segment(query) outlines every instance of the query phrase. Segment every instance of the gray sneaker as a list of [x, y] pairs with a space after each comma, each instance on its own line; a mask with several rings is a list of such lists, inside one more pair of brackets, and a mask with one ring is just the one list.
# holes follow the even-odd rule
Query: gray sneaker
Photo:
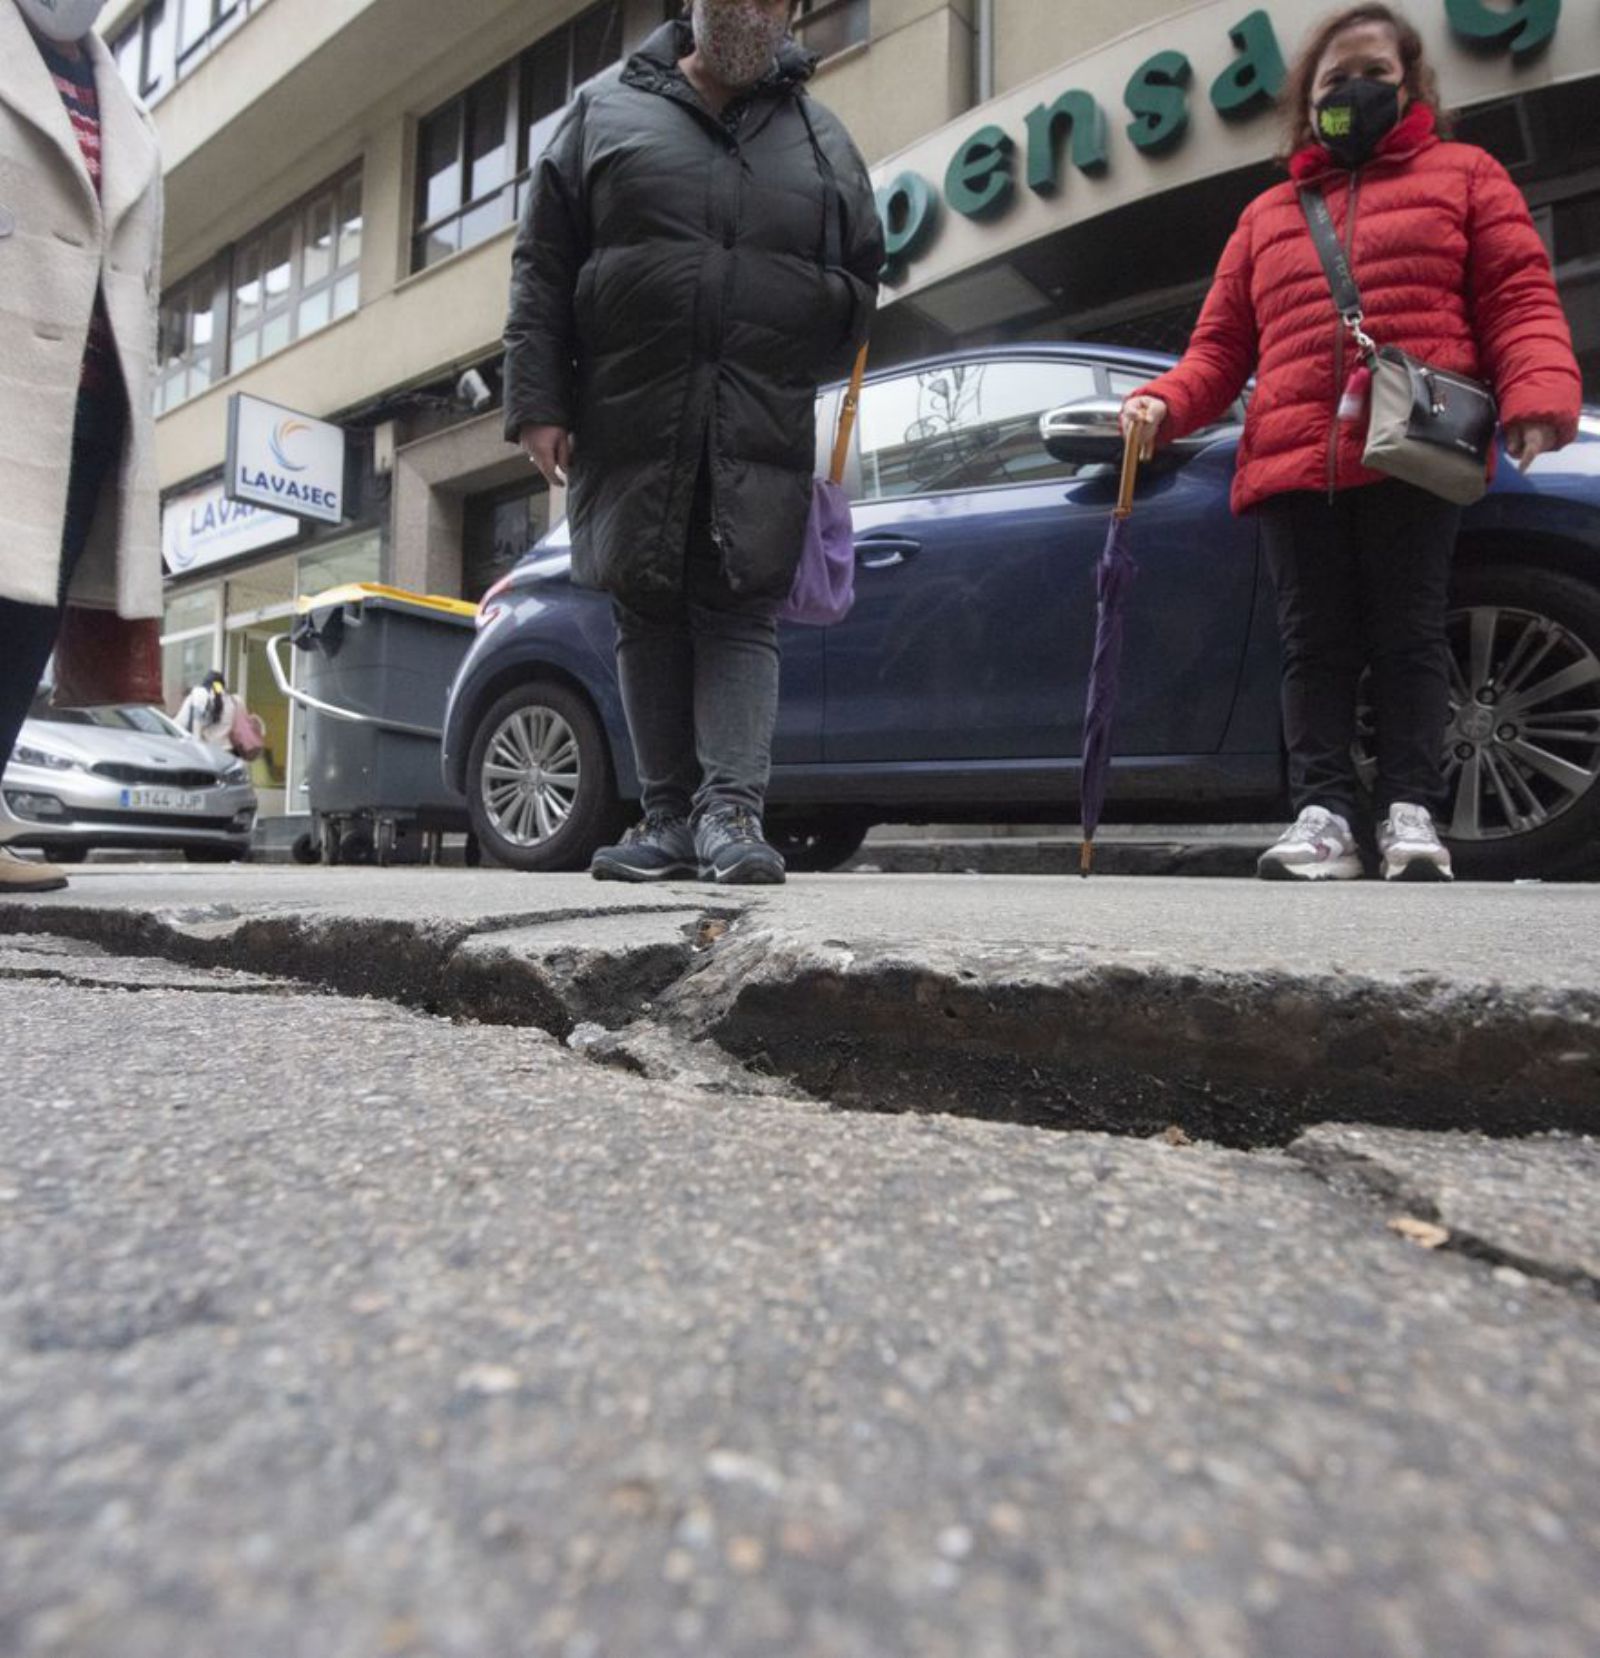
[[1386, 881], [1417, 882], [1448, 882], [1454, 880], [1450, 853], [1441, 843], [1430, 810], [1418, 804], [1396, 802], [1391, 806], [1390, 814], [1377, 828], [1377, 845], [1382, 858], [1382, 874]]
[[1363, 874], [1363, 866], [1353, 835], [1345, 818], [1319, 806], [1307, 806], [1274, 844], [1258, 858], [1257, 877], [1266, 880], [1359, 880]]
[[786, 867], [780, 854], [765, 841], [760, 818], [745, 808], [706, 813], [696, 825], [694, 837], [701, 878], [721, 884], [785, 884]]
[[627, 832], [619, 844], [599, 849], [593, 856], [589, 872], [595, 879], [631, 882], [645, 882], [694, 877], [698, 870], [695, 839], [685, 817], [657, 810]]

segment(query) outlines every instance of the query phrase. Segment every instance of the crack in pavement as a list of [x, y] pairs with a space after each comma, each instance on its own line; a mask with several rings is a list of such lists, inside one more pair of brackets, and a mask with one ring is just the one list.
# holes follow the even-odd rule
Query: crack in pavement
[[252, 996], [294, 998], [328, 994], [322, 987], [297, 982], [273, 984], [259, 981], [234, 984], [183, 979], [158, 979], [135, 981], [103, 975], [52, 968], [23, 968], [0, 966], [0, 982], [38, 982], [58, 984], [80, 989], [130, 993], [169, 991], [215, 996]]
[[[1556, 1286], [1586, 1300], [1600, 1300], [1600, 1253], [1594, 1241], [1594, 1208], [1600, 1192], [1600, 1143], [1588, 1138], [1531, 1138], [1512, 1145], [1464, 1134], [1424, 1135], [1332, 1122], [1318, 1125], [1289, 1146], [1288, 1153], [1336, 1191], [1390, 1208], [1390, 1227], [1441, 1253], [1453, 1253]], [[1419, 1237], [1414, 1221], [1426, 1223]]]
[[[541, 1026], [589, 1061], [714, 1098], [736, 1095], [851, 1112], [941, 1112], [995, 1124], [1030, 1123], [1070, 1134], [1102, 1129], [1126, 1138], [1166, 1138], [1176, 1146], [1199, 1140], [1260, 1154], [1279, 1144], [1313, 1178], [1366, 1208], [1376, 1199], [1440, 1230], [1436, 1248], [1558, 1287], [1585, 1300], [1600, 1299], [1600, 1273], [1584, 1256], [1588, 1206], [1600, 1186], [1600, 1152], [1588, 1141], [1549, 1142], [1562, 1159], [1588, 1157], [1562, 1211], [1524, 1240], [1508, 1237], [1502, 1217], [1473, 1218], [1402, 1165], [1420, 1144], [1446, 1172], [1478, 1146], [1499, 1163], [1512, 1154], [1505, 1143], [1464, 1136], [1416, 1135], [1317, 1120], [1315, 1105], [1218, 1087], [1207, 1079], [1143, 1077], [1140, 1091], [1127, 1076], [1032, 1074], [1037, 1094], [1030, 1104], [1007, 1095], [993, 1055], [975, 1057], [976, 1072], [964, 1073], [946, 1048], [928, 1052], [957, 1097], [928, 1093], [928, 1067], [890, 1077], [883, 1057], [823, 1050], [817, 1062], [805, 1061], [806, 1018], [791, 1019], [787, 1046], [750, 1051], [738, 1004], [755, 978], [738, 948], [757, 941], [724, 914], [711, 919], [700, 907], [653, 907], [623, 912], [569, 914], [521, 933], [551, 933], [557, 942], [543, 959], [515, 955], [466, 964], [455, 958], [471, 944], [503, 951], [518, 929], [479, 930], [452, 951], [434, 1003], [469, 1007], [478, 1022]], [[11, 949], [40, 966], [0, 965], [0, 980], [103, 991], [165, 991], [178, 995], [339, 995], [326, 981], [212, 983], [183, 977], [132, 980], [114, 976], [113, 959], [141, 966], [164, 957], [97, 957], [104, 942], [38, 934]], [[654, 964], [647, 982], [665, 987], [661, 1003], [631, 1001], [631, 1014], [612, 1027], [574, 1017], [586, 995], [616, 1006], [620, 980], [594, 977], [594, 963], [579, 958], [567, 927], [601, 923], [624, 932], [642, 916], [677, 930], [676, 945], [644, 944], [621, 952], [636, 993], [643, 964]], [[906, 1063], [906, 1047], [919, 1033], [892, 997], [874, 1013], [896, 1030], [892, 1064]], [[222, 941], [166, 934], [187, 955], [213, 956]], [[1535, 1216], [1550, 1180], [1540, 1179], [1535, 1195], [1519, 1194], [1520, 1209]], [[872, 1007], [871, 984], [861, 984], [851, 1003], [862, 1015]], [[824, 947], [855, 963], [847, 944], [830, 940]], [[603, 963], [612, 959], [604, 941], [594, 953]], [[52, 956], [68, 956], [71, 966], [50, 965]]]
[[1492, 985], [1102, 962], [1073, 947], [933, 944], [907, 955], [784, 929], [759, 902], [711, 904], [669, 896], [665, 902], [573, 906], [476, 918], [371, 919], [331, 910], [262, 915], [225, 904], [184, 909], [0, 906], [0, 925], [88, 940], [113, 955], [150, 954], [196, 966], [243, 968], [472, 1022], [538, 1027], [566, 1042], [588, 1025], [624, 1036], [573, 1044], [597, 1060], [665, 1078], [677, 1067], [722, 1088], [729, 1067], [846, 1110], [936, 1112], [1064, 1130], [1095, 1129], [1142, 1138], [1174, 1126], [1195, 1137], [1238, 1147], [1289, 1144], [1308, 1124], [1342, 1117], [1428, 1129], [1475, 1128], [1502, 1135], [1600, 1129], [1600, 995], [1582, 988], [1505, 990]]

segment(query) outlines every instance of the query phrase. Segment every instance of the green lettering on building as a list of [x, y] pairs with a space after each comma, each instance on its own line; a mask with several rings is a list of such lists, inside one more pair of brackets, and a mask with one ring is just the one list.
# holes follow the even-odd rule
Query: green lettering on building
[[[925, 253], [937, 235], [944, 206], [976, 222], [1002, 215], [1016, 198], [1017, 144], [999, 125], [979, 128], [958, 147], [945, 172], [943, 196], [918, 172], [901, 172], [876, 198], [886, 232], [885, 282], [899, 283], [908, 265]], [[1076, 87], [1026, 113], [1026, 183], [1042, 199], [1059, 194], [1068, 164], [1089, 175], [1102, 174], [1110, 165], [1107, 116], [1095, 94]], [[1176, 148], [1185, 138], [1191, 122], [1193, 66], [1185, 52], [1166, 49], [1147, 58], [1129, 78], [1122, 98], [1132, 118], [1124, 130], [1139, 153], [1154, 159]], [[1288, 71], [1271, 15], [1258, 7], [1228, 30], [1236, 55], [1209, 87], [1210, 102], [1221, 117], [1236, 121], [1266, 114], [1286, 84]], [[1549, 45], [1558, 31], [1562, 0], [1433, 0], [1444, 9], [1450, 30], [1468, 47], [1522, 61]]]
[[1190, 119], [1187, 89], [1192, 78], [1192, 66], [1187, 56], [1177, 51], [1164, 51], [1149, 58], [1134, 72], [1123, 95], [1126, 106], [1135, 118], [1125, 129], [1134, 146], [1147, 155], [1158, 155], [1176, 147], [1186, 133]]
[[1287, 69], [1270, 16], [1262, 9], [1249, 14], [1230, 30], [1230, 36], [1239, 53], [1235, 60], [1213, 83], [1210, 94], [1212, 103], [1219, 114], [1229, 119], [1246, 117], [1275, 100], [1287, 78]]
[[1105, 114], [1090, 92], [1070, 89], [1050, 104], [1038, 106], [1027, 114], [1027, 182], [1030, 189], [1042, 196], [1055, 196], [1060, 186], [1062, 138], [1070, 131], [1072, 165], [1086, 173], [1102, 172], [1108, 164], [1108, 130]]
[[990, 125], [982, 128], [963, 143], [950, 162], [945, 181], [945, 197], [951, 209], [974, 220], [996, 216], [1009, 205], [1014, 189], [1011, 158], [1015, 148], [1014, 141], [999, 126]]
[[939, 199], [927, 181], [917, 173], [903, 172], [875, 196], [885, 235], [886, 254], [885, 279], [891, 282], [899, 280], [905, 264], [919, 255], [931, 240], [939, 219]]
[[1548, 45], [1556, 33], [1561, 11], [1561, 0], [1516, 0], [1508, 7], [1492, 7], [1483, 0], [1445, 0], [1446, 13], [1452, 30], [1467, 44], [1481, 49], [1498, 50], [1509, 49], [1515, 59], [1524, 59]]

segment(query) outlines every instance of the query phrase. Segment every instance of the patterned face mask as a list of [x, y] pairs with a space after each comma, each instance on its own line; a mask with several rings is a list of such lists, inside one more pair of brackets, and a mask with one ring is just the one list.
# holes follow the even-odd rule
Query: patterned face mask
[[775, 53], [786, 32], [785, 24], [757, 0], [693, 0], [692, 27], [697, 50], [713, 75], [727, 87], [744, 88], [757, 84], [771, 67]]
[[1361, 78], [1345, 83], [1314, 106], [1314, 127], [1318, 140], [1337, 162], [1346, 167], [1359, 167], [1369, 160], [1385, 137], [1397, 124], [1401, 116], [1400, 89], [1392, 83]]
[[91, 31], [104, 7], [105, 0], [18, 0], [18, 5], [24, 16], [40, 34], [57, 41], [68, 42], [81, 40]]

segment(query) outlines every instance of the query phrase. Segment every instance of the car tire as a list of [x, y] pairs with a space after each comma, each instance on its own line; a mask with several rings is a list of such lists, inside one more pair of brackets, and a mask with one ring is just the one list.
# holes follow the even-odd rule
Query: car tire
[[816, 873], [832, 871], [847, 863], [861, 848], [870, 827], [867, 821], [845, 816], [827, 816], [779, 821], [766, 825], [767, 840], [783, 856], [787, 869], [794, 873]]
[[[1450, 619], [1455, 714], [1447, 740], [1446, 764], [1453, 795], [1440, 825], [1460, 875], [1493, 880], [1570, 875], [1600, 859], [1600, 589], [1574, 577], [1525, 563], [1461, 567], [1453, 583]], [[1572, 689], [1521, 702], [1531, 690], [1550, 685], [1559, 674], [1572, 683]], [[1472, 784], [1477, 786], [1476, 832], [1464, 832], [1473, 815]]]
[[612, 764], [603, 729], [588, 700], [569, 687], [552, 681], [536, 680], [515, 687], [496, 700], [479, 721], [469, 751], [466, 779], [469, 817], [483, 855], [501, 865], [526, 872], [586, 870], [595, 851], [613, 841], [627, 819], [616, 794]]

